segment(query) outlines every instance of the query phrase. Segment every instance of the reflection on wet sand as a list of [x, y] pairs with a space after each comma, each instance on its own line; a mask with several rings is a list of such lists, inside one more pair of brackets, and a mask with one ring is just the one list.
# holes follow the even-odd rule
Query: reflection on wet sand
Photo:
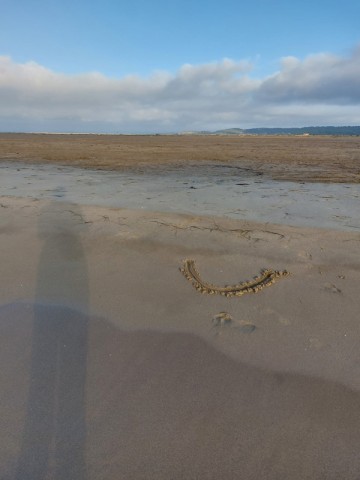
[[20, 196], [102, 206], [161, 211], [171, 211], [201, 215], [218, 215], [237, 219], [313, 227], [344, 229], [351, 231], [360, 231], [358, 204], [360, 196], [360, 184], [331, 184], [278, 181], [273, 180], [265, 175], [260, 177], [250, 169], [226, 164], [210, 164], [192, 165], [175, 168], [165, 167], [159, 171], [148, 169], [140, 173], [88, 170], [70, 167], [57, 167], [53, 165], [31, 165], [7, 163], [0, 165], [0, 188], [3, 195]]

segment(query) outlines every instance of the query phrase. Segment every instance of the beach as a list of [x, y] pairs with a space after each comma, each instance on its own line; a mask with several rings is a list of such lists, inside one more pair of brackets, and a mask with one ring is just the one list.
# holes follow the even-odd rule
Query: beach
[[[15, 191], [2, 191], [0, 202], [1, 282], [0, 286], [1, 396], [0, 477], [6, 479], [216, 479], [358, 479], [360, 471], [360, 408], [359, 315], [360, 233], [355, 206], [359, 181], [358, 138], [321, 137], [267, 138], [192, 137], [158, 136], [147, 137], [32, 135], [1, 135], [0, 159]], [[191, 198], [189, 205], [177, 191], [155, 203], [150, 200], [165, 176], [181, 179], [179, 190], [212, 192], [214, 172], [192, 184], [188, 168], [195, 166], [208, 172], [217, 164], [216, 178], [233, 177], [226, 168], [236, 167], [241, 178], [231, 195], [245, 202], [245, 190], [254, 196], [241, 215], [230, 215], [217, 189], [213, 206], [205, 193]], [[121, 191], [96, 194], [100, 186], [80, 198], [72, 196], [77, 187], [60, 179], [54, 168], [78, 168], [91, 184], [89, 169], [108, 172], [110, 182], [111, 172], [129, 175], [134, 182]], [[276, 199], [280, 208], [302, 190], [285, 182], [317, 188], [350, 188], [352, 196], [346, 199], [346, 190], [333, 190], [318, 197], [309, 190], [311, 221], [293, 209], [276, 218]], [[202, 281], [215, 287], [213, 294], [200, 293], [181, 271], [187, 258], [194, 261]], [[262, 275], [263, 270], [289, 272], [253, 292], [239, 286]], [[262, 217], [264, 205], [255, 206], [257, 188], [287, 188], [283, 197], [271, 189], [271, 209]], [[339, 221], [332, 210], [311, 208], [319, 202], [334, 210], [348, 207], [348, 219]], [[227, 285], [240, 287], [241, 295], [223, 296], [219, 291]], [[252, 203], [260, 213], [252, 217]], [[15, 180], [13, 165], [22, 181]]]

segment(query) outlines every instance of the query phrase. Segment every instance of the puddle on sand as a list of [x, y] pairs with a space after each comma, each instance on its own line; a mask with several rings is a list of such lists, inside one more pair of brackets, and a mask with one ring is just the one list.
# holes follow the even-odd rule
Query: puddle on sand
[[215, 215], [255, 221], [302, 226], [332, 228], [353, 231], [360, 231], [360, 218], [358, 211], [360, 192], [360, 184], [333, 184], [285, 182], [275, 181], [264, 176], [260, 177], [247, 169], [237, 168], [223, 164], [213, 165], [189, 166], [181, 168], [168, 168], [161, 171], [148, 169], [142, 172], [122, 172], [91, 170], [71, 167], [60, 167], [52, 165], [33, 165], [5, 162], [0, 165], [0, 187], [1, 195], [49, 199], [84, 204], [124, 208], [142, 209], [202, 215]]

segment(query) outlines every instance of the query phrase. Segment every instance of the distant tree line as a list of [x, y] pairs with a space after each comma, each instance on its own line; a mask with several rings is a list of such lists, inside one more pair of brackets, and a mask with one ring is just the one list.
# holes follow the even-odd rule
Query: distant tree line
[[309, 126], [311, 127], [287, 128], [255, 128], [245, 129], [235, 128], [220, 130], [212, 133], [219, 134], [246, 134], [269, 135], [302, 135], [306, 134], [313, 135], [360, 135], [360, 126]]

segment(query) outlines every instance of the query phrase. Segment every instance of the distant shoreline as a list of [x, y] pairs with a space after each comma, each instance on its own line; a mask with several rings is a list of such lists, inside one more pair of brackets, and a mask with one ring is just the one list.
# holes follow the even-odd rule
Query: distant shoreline
[[44, 131], [40, 132], [36, 131], [32, 132], [0, 132], [0, 134], [28, 134], [61, 135], [98, 135], [102, 136], [107, 135], [112, 136], [116, 135], [123, 136], [165, 136], [174, 135], [178, 136], [189, 135], [198, 135], [202, 136], [211, 135], [241, 135], [239, 136], [248, 135], [265, 135], [276, 136], [280, 135], [295, 136], [308, 136], [312, 135], [319, 136], [360, 136], [360, 126], [308, 126], [306, 127], [262, 127], [242, 129], [243, 128], [234, 128], [222, 129], [213, 131], [209, 130], [196, 131], [164, 132], [134, 133], [123, 133], [119, 132], [115, 133], [99, 132], [50, 132]]

